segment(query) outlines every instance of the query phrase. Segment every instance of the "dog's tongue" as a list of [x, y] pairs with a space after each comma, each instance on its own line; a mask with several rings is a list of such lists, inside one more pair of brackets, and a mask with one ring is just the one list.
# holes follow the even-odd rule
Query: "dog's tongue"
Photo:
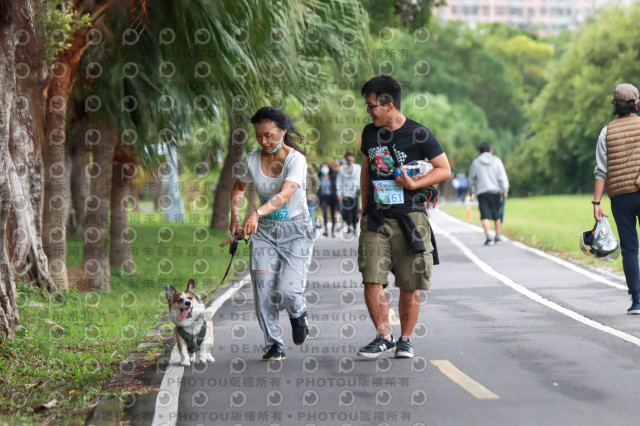
[[179, 320], [185, 320], [191, 312], [192, 308], [190, 307], [186, 308], [188, 309], [184, 309], [179, 317]]

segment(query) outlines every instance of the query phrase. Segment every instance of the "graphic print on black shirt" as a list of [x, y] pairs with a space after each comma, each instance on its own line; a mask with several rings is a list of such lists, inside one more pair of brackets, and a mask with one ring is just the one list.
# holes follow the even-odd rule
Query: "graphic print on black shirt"
[[[422, 201], [423, 190], [407, 190], [395, 184], [394, 172], [397, 167], [418, 160], [431, 160], [444, 152], [435, 136], [430, 130], [414, 121], [407, 118], [405, 124], [393, 132], [383, 127], [379, 127], [369, 124], [363, 128], [361, 152], [369, 158], [370, 168], [369, 172], [371, 183], [369, 189], [371, 196], [368, 202], [374, 202], [378, 204], [394, 204], [414, 210]], [[396, 165], [394, 154], [400, 164]], [[393, 150], [393, 156], [389, 150]]]

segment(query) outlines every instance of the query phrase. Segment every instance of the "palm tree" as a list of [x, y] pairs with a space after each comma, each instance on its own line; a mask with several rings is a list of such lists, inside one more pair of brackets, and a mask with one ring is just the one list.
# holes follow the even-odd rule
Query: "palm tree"
[[[111, 224], [127, 224], [120, 216], [128, 214], [109, 194], [113, 180], [113, 158], [123, 134], [134, 135], [134, 146], [141, 162], [146, 168], [152, 168], [163, 160], [156, 154], [158, 141], [174, 146], [191, 134], [197, 126], [205, 126], [221, 114], [227, 117], [229, 128], [229, 147], [215, 197], [214, 220], [221, 216], [226, 227], [232, 165], [242, 157], [246, 141], [248, 113], [274, 96], [303, 98], [308, 92], [306, 84], [326, 77], [334, 58], [345, 57], [343, 34], [357, 35], [346, 51], [353, 54], [367, 42], [366, 14], [356, 0], [334, 0], [326, 2], [312, 0], [283, 2], [277, 9], [270, 3], [257, 0], [235, 1], [169, 0], [160, 5], [150, 3], [136, 9], [125, 3], [110, 6], [105, 24], [105, 39], [119, 41], [111, 44], [90, 46], [84, 57], [101, 63], [102, 75], [88, 79], [77, 94], [81, 100], [94, 93], [101, 99], [98, 126], [102, 139], [93, 146], [96, 175], [90, 198], [95, 204], [95, 215], [87, 214], [87, 221], [93, 222], [85, 230], [84, 270], [92, 274], [95, 288], [108, 289], [109, 271], [108, 252], [108, 215], [104, 212], [111, 212]], [[112, 229], [112, 248], [119, 245], [120, 229]]]
[[76, 21], [72, 23], [71, 36], [56, 55], [50, 75], [47, 91], [44, 124], [44, 135], [46, 143], [42, 144], [42, 155], [44, 175], [43, 207], [44, 211], [42, 227], [44, 250], [52, 266], [51, 274], [58, 287], [64, 290], [68, 288], [66, 265], [66, 226], [70, 204], [70, 192], [66, 156], [67, 108], [74, 83], [72, 76], [87, 47], [89, 24], [99, 25], [105, 11], [109, 5], [109, 1], [75, 0], [60, 3], [55, 11], [66, 13]]
[[[228, 227], [229, 203], [233, 165], [242, 158], [246, 142], [248, 114], [263, 103], [274, 103], [272, 99], [292, 97], [302, 101], [311, 93], [323, 95], [317, 88], [350, 58], [358, 58], [352, 63], [369, 70], [368, 61], [359, 53], [369, 45], [367, 14], [358, 1], [346, 0], [321, 1], [315, 0], [291, 1], [275, 12], [268, 3], [261, 3], [254, 27], [240, 27], [241, 34], [246, 34], [248, 43], [252, 48], [251, 63], [236, 62], [236, 68], [246, 69], [247, 73], [234, 84], [226, 86], [228, 93], [222, 106], [228, 112], [230, 133], [227, 153], [215, 193], [211, 226], [215, 229], [224, 230]], [[263, 30], [257, 32], [249, 30], [256, 27]], [[243, 107], [241, 111], [237, 111], [239, 102]], [[259, 52], [270, 52], [266, 56]]]

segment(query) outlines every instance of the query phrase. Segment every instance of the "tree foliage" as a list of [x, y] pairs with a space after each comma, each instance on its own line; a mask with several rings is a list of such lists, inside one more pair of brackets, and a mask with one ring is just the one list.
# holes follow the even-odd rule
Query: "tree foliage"
[[[409, 33], [397, 31], [392, 40], [379, 38], [376, 48], [381, 52], [381, 57], [374, 59], [374, 66], [378, 71], [391, 74], [404, 85], [407, 92], [426, 92], [446, 95], [453, 103], [469, 100], [484, 110], [490, 125], [494, 128], [508, 130], [514, 133], [519, 132], [525, 122], [523, 107], [519, 101], [514, 83], [507, 74], [507, 68], [504, 62], [485, 47], [477, 29], [473, 29], [460, 22], [454, 22], [444, 25], [435, 24], [430, 27], [430, 37], [417, 32]], [[386, 58], [387, 51], [395, 52], [395, 59]]]
[[44, 30], [45, 41], [44, 45], [43, 58], [47, 63], [52, 63], [59, 53], [71, 47], [70, 39], [78, 30], [91, 25], [91, 18], [89, 14], [83, 13], [75, 8], [73, 0], [53, 0], [42, 2], [39, 8], [37, 19], [39, 24]]
[[501, 59], [506, 66], [507, 75], [514, 85], [520, 99], [524, 102], [529, 103], [539, 94], [546, 81], [546, 70], [549, 64], [554, 57], [555, 53], [554, 45], [544, 41], [537, 40], [530, 35], [521, 33], [506, 38], [501, 30], [485, 36], [484, 43], [488, 51]]
[[438, 0], [361, 0], [368, 12], [370, 20], [370, 26], [372, 33], [377, 33], [382, 27], [401, 28], [412, 30], [417, 29], [428, 24], [432, 16], [432, 9], [444, 3], [444, 1]]
[[640, 18], [640, 9], [632, 6], [615, 6], [604, 10], [596, 16], [595, 21], [581, 29], [573, 42], [568, 45], [564, 54], [551, 66], [548, 82], [534, 102], [531, 112], [532, 122], [531, 128], [532, 136], [522, 143], [508, 165], [507, 170], [512, 172], [514, 183], [524, 191], [532, 191], [536, 193], [568, 193], [591, 190], [593, 185], [593, 171], [595, 164], [595, 146], [600, 130], [614, 118], [610, 101], [613, 90], [617, 84], [625, 82], [639, 85], [640, 65], [638, 54], [640, 47], [640, 27], [636, 24]]

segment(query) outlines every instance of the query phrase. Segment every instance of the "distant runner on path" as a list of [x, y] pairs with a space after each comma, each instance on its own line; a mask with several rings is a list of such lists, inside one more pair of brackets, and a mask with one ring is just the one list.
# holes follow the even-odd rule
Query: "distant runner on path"
[[[487, 141], [481, 143], [479, 147], [480, 155], [472, 163], [469, 173], [469, 186], [472, 192], [477, 195], [483, 229], [486, 237], [484, 245], [490, 245], [501, 241], [500, 235], [502, 223], [503, 206], [502, 201], [508, 197], [509, 183], [507, 175], [502, 162], [499, 157], [493, 155], [493, 150], [491, 144]], [[495, 236], [493, 240], [490, 235], [490, 220], [493, 220], [495, 224]]]

